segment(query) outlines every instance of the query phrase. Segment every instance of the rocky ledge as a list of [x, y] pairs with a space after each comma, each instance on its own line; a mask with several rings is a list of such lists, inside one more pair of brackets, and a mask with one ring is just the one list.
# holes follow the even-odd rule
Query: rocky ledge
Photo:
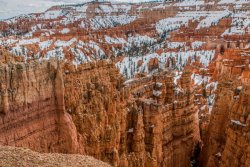
[[6, 146], [1, 146], [0, 149], [0, 166], [11, 167], [15, 166], [22, 167], [32, 166], [35, 167], [46, 167], [50, 166], [59, 167], [97, 167], [95, 166], [102, 167], [111, 167], [111, 166], [105, 163], [88, 156], [79, 155], [59, 154], [49, 154], [43, 153], [43, 154], [36, 152], [32, 151], [29, 149], [21, 148], [17, 148]]

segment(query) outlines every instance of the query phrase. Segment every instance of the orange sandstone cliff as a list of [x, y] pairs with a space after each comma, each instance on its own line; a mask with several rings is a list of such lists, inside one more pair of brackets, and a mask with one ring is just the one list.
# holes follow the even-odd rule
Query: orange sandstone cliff
[[250, 113], [249, 102], [249, 58], [247, 55], [247, 50], [232, 50], [227, 50], [227, 51], [216, 60], [216, 69], [214, 72], [214, 78], [219, 77], [219, 83], [216, 92], [216, 100], [213, 109], [211, 113], [210, 122], [205, 133], [202, 137], [204, 138], [204, 143], [201, 156], [201, 165], [210, 167], [217, 166], [221, 166], [225, 167], [230, 166], [249, 166], [249, 111]]
[[0, 137], [1, 135], [0, 144], [5, 145], [27, 147], [40, 152], [53, 152], [72, 153], [77, 151], [77, 146], [75, 126], [72, 121], [68, 113], [65, 112], [63, 88], [63, 80], [60, 68], [56, 63], [51, 62], [37, 62], [26, 64], [15, 62], [10, 62], [5, 64], [1, 64], [0, 71], [0, 88], [1, 96], [0, 100], [1, 128]]
[[189, 72], [184, 73], [181, 79], [181, 91], [175, 91], [172, 74], [167, 72], [149, 77], [141, 78], [125, 83], [123, 78], [112, 63], [101, 62], [83, 65], [78, 67], [67, 65], [62, 65], [53, 61], [32, 62], [27, 65], [19, 62], [11, 61], [1, 65], [1, 109], [1, 145], [9, 145], [29, 148], [41, 152], [76, 153], [92, 156], [116, 166], [189, 166], [191, 156], [195, 146], [199, 141], [198, 123], [196, 117], [192, 85]]
[[127, 3], [115, 4], [108, 2], [95, 2], [72, 5], [55, 6], [42, 13], [31, 14], [0, 21], [0, 45], [13, 54], [9, 56], [7, 51], [0, 49], [0, 145], [4, 145], [28, 148], [41, 153], [60, 153], [89, 155], [115, 166], [126, 167], [184, 167], [192, 166], [213, 167], [249, 166], [250, 161], [249, 132], [250, 77], [249, 26], [249, 1], [239, 0], [232, 3], [218, 0], [194, 1], [189, 3], [185, 2], [148, 3], [132, 4]]

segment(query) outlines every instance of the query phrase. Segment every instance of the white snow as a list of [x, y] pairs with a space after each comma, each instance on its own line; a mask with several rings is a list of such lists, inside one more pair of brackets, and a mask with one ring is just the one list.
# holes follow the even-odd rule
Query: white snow
[[212, 82], [206, 85], [206, 89], [214, 88], [213, 89], [212, 91], [214, 91], [217, 89], [218, 83], [218, 82]]
[[49, 60], [51, 58], [59, 58], [61, 60], [65, 59], [64, 58], [63, 48], [62, 47], [58, 47], [60, 48], [57, 48], [46, 53], [45, 58], [45, 59]]
[[43, 13], [40, 17], [42, 19], [55, 19], [61, 16], [63, 16], [63, 14], [62, 10], [49, 10], [51, 11], [47, 11]]
[[45, 35], [48, 36], [55, 34], [55, 32], [51, 30], [50, 30], [46, 33], [49, 33]]
[[210, 79], [210, 77], [206, 76], [202, 76], [198, 74], [192, 74], [191, 79], [194, 80], [194, 84], [201, 85], [203, 83], [208, 83], [208, 82]]
[[94, 50], [95, 48], [96, 54], [100, 56], [105, 55], [105, 53], [99, 46], [96, 42], [90, 41], [89, 44], [89, 46], [93, 48]]
[[91, 57], [97, 60], [101, 58], [106, 55], [105, 53], [96, 42], [92, 41], [88, 42], [84, 43], [86, 42], [79, 41], [77, 45], [78, 48], [84, 48], [86, 50], [90, 51], [90, 49], [94, 50], [95, 53], [91, 55], [87, 55], [89, 56], [93, 56]]
[[171, 17], [164, 19], [160, 20], [156, 25], [156, 29], [158, 33], [168, 32], [171, 31], [179, 29], [182, 26], [186, 26], [188, 25], [188, 21], [190, 20], [195, 21], [193, 20], [198, 20], [200, 17], [205, 15], [205, 13], [200, 11], [189, 11], [185, 12], [179, 12], [175, 17]]
[[123, 38], [113, 38], [109, 36], [105, 35], [105, 41], [110, 44], [123, 44], [127, 43], [125, 39]]
[[181, 78], [182, 72], [177, 72], [179, 71], [175, 72], [174, 81], [175, 85], [177, 85], [178, 80]]
[[192, 42], [191, 46], [192, 44], [191, 48], [192, 46], [192, 49], [198, 49], [199, 48], [207, 42], [198, 41], [194, 41], [196, 42]]
[[88, 62], [91, 62], [91, 60], [88, 56], [84, 56], [86, 55], [79, 49], [75, 49], [71, 48], [71, 52], [75, 55], [75, 60], [74, 61], [76, 62], [73, 62], [77, 65]]
[[243, 86], [238, 86], [237, 88], [238, 90], [242, 90], [243, 88]]
[[53, 44], [57, 47], [64, 47], [72, 45], [73, 43], [77, 41], [76, 38], [72, 38], [71, 40], [67, 41], [58, 40]]
[[46, 41], [40, 42], [39, 44], [39, 48], [42, 50], [46, 49], [50, 47], [53, 41], [52, 40], [48, 40]]
[[241, 35], [245, 34], [245, 30], [241, 28], [237, 27], [232, 27], [228, 29], [222, 34], [222, 36], [227, 35]]
[[135, 132], [134, 131], [134, 130], [135, 129], [131, 128], [126, 132], [131, 133]]
[[246, 127], [246, 124], [241, 123], [239, 120], [231, 120], [232, 123], [240, 126]]
[[164, 19], [160, 20], [156, 25], [156, 29], [158, 33], [160, 33], [172, 31], [179, 29], [182, 26], [188, 26], [188, 22], [191, 20], [192, 21], [198, 20], [197, 21], [201, 18], [199, 17], [205, 17], [205, 19], [200, 22], [196, 29], [204, 28], [205, 27], [209, 27], [213, 25], [216, 25], [221, 19], [230, 15], [231, 13], [227, 10], [223, 10], [225, 11], [193, 11], [179, 12], [175, 17], [171, 17]]
[[249, 3], [249, 0], [239, 0], [234, 3], [237, 5], [241, 5]]
[[168, 48], [171, 49], [181, 48], [185, 46], [186, 44], [186, 42], [168, 42], [167, 45]]
[[[125, 57], [122, 61], [117, 63], [116, 66], [120, 69], [120, 73], [123, 74], [128, 78], [132, 78], [134, 75], [136, 71], [141, 72], [148, 72], [148, 67], [147, 65], [152, 57], [153, 58], [159, 57], [159, 55], [155, 53], [156, 54], [151, 54], [141, 57]], [[137, 66], [139, 60], [143, 60], [143, 63], [138, 69]]]
[[250, 12], [248, 11], [244, 12], [240, 12], [234, 13], [231, 17], [233, 18], [232, 23], [230, 28], [225, 31], [222, 35], [222, 36], [227, 35], [237, 35], [250, 34]]
[[82, 21], [79, 26], [81, 28], [86, 28], [87, 27], [86, 24]]
[[222, 156], [221, 152], [218, 152], [216, 155], [216, 156], [221, 157]]
[[15, 43], [19, 40], [13, 39], [0, 39], [0, 45], [10, 45]]
[[82, 6], [78, 6], [75, 8], [77, 12], [81, 12], [86, 13], [87, 11], [88, 5], [84, 5]]
[[129, 4], [109, 4], [111, 5], [105, 4], [101, 4], [100, 6], [99, 4], [99, 8], [96, 8], [95, 12], [98, 13], [103, 13], [107, 14], [120, 12], [121, 13], [128, 13], [131, 9], [131, 5]]
[[152, 9], [160, 9], [165, 8], [166, 5], [161, 4], [157, 6], [152, 7], [154, 8]]
[[185, 0], [181, 2], [175, 4], [175, 6], [180, 6], [178, 7], [185, 6], [198, 6], [206, 4], [204, 2], [204, 0]]
[[136, 19], [136, 16], [122, 15], [113, 15], [109, 16], [95, 16], [92, 20], [91, 18], [91, 22], [90, 24], [92, 29], [110, 28], [112, 27], [128, 24], [132, 22]]
[[129, 4], [112, 4], [113, 10], [114, 8], [116, 12], [121, 12], [128, 13], [131, 9], [131, 5]]
[[208, 12], [207, 17], [201, 21], [198, 25], [196, 29], [205, 28], [209, 27], [213, 25], [217, 25], [219, 21], [223, 18], [227, 17], [232, 13], [227, 10], [224, 11], [216, 11]]
[[99, 5], [99, 8], [96, 8], [96, 12], [100, 12], [109, 13], [113, 12], [113, 10], [112, 6], [104, 5]]
[[[159, 68], [164, 69], [165, 65], [168, 60], [168, 58], [175, 58], [176, 60], [176, 65], [171, 66], [180, 69], [184, 66], [185, 66], [189, 58], [191, 58], [191, 62], [195, 61], [193, 57], [199, 57], [201, 62], [205, 67], [209, 65], [210, 62], [214, 56], [215, 52], [214, 50], [209, 51], [205, 51], [204, 50], [200, 51], [195, 51], [175, 52], [170, 52], [162, 53], [161, 55], [155, 54], [157, 53], [148, 54], [144, 56], [130, 57], [126, 57], [121, 61], [116, 64], [116, 66], [120, 69], [120, 73], [125, 75], [128, 78], [132, 78], [136, 72], [144, 72], [149, 73], [148, 66], [149, 61], [153, 58], [157, 58], [159, 61]], [[141, 61], [139, 60], [143, 61], [142, 65], [139, 67], [137, 67], [138, 61]]]
[[212, 93], [208, 95], [207, 100], [209, 111], [209, 113], [210, 115], [214, 106], [215, 100], [215, 96], [217, 96], [213, 93], [216, 91], [218, 84], [217, 80], [216, 82], [210, 82], [210, 83], [206, 85], [206, 90], [212, 91], [210, 92]]
[[79, 13], [76, 15], [73, 13], [67, 13], [62, 19], [61, 21], [60, 19], [60, 23], [64, 25], [67, 25], [75, 22], [79, 20], [85, 19], [87, 17], [86, 14], [87, 13]]
[[36, 43], [40, 42], [40, 39], [38, 38], [34, 38], [32, 39], [28, 39], [20, 40], [18, 44], [19, 45], [27, 45]]
[[138, 34], [134, 36], [130, 36], [128, 39], [128, 41], [129, 45], [133, 45], [140, 46], [142, 44], [146, 44], [144, 43], [148, 44], [151, 44], [157, 41], [156, 39], [150, 37], [145, 35], [146, 36], [143, 36]]
[[233, 0], [221, 0], [221, 1], [217, 3], [219, 4], [227, 4], [232, 3], [233, 4], [237, 1]]
[[158, 97], [159, 96], [163, 93], [162, 92], [157, 90], [153, 90], [153, 95]]
[[62, 34], [66, 34], [70, 32], [70, 29], [69, 28], [65, 28], [61, 30], [60, 33]]
[[159, 82], [158, 82], [157, 81], [156, 86], [160, 87], [164, 84]]

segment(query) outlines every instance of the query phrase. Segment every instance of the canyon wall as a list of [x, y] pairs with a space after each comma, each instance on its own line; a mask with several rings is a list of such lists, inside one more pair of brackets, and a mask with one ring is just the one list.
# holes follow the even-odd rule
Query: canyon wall
[[[44, 12], [24, 15], [0, 21], [0, 45], [14, 55], [8, 56], [0, 48], [0, 144], [24, 147], [41, 152], [76, 153], [92, 156], [115, 166], [130, 167], [146, 167], [171, 166], [175, 167], [196, 166], [200, 159], [200, 166], [246, 166], [249, 162], [249, 92], [250, 74], [249, 29], [250, 25], [248, 9], [250, 4], [245, 1], [226, 2], [217, 1], [195, 1], [175, 3], [169, 2], [163, 4], [155, 2], [135, 4], [125, 3], [95, 2], [71, 5], [55, 6]], [[201, 148], [200, 158], [198, 155]]]
[[199, 141], [199, 134], [196, 110], [194, 103], [192, 85], [189, 72], [184, 73], [180, 80], [181, 90], [176, 91], [172, 74], [168, 72], [164, 72], [151, 76], [137, 79], [126, 82], [112, 63], [101, 61], [97, 63], [91, 63], [76, 67], [66, 64], [62, 65], [53, 61], [30, 62], [29, 64], [13, 61], [9, 61], [0, 64], [1, 93], [0, 104], [1, 117], [0, 140], [1, 145], [24, 147], [41, 152], [78, 153], [91, 156], [116, 166], [172, 166], [181, 167], [190, 165], [190, 158], [196, 145]]
[[229, 117], [229, 110], [233, 102], [232, 100], [234, 95], [234, 91], [232, 87], [232, 82], [228, 81], [223, 81], [225, 82], [220, 81], [223, 82], [219, 84], [217, 89], [217, 94], [216, 101], [214, 105], [210, 119], [210, 124], [209, 122], [208, 130], [206, 134], [202, 134], [205, 136], [204, 139], [204, 145], [202, 149], [202, 165], [205, 166], [219, 166], [219, 159], [224, 148], [224, 145], [226, 141], [226, 130], [227, 124]]
[[77, 149], [75, 140], [76, 136], [74, 132], [74, 125], [70, 119], [69, 115], [65, 112], [64, 105], [63, 85], [62, 74], [56, 63], [50, 62], [35, 62], [28, 64], [8, 61], [10, 62], [0, 63], [0, 120], [1, 118], [0, 127], [0, 144], [5, 145], [25, 147], [42, 152], [58, 152], [69, 153], [73, 152]]
[[65, 75], [65, 97], [66, 109], [71, 115], [79, 133], [79, 141], [83, 146], [85, 154], [90, 155], [117, 166], [176, 166], [181, 167], [190, 165], [190, 160], [195, 146], [199, 141], [198, 119], [194, 103], [192, 85], [189, 71], [183, 74], [181, 81], [182, 88], [180, 92], [176, 91], [173, 80], [173, 76], [167, 72], [148, 77], [140, 78], [123, 83], [123, 79], [114, 65], [103, 62], [86, 65], [73, 70], [69, 67], [65, 67], [68, 72]]
[[250, 114], [249, 105], [249, 86], [240, 86], [239, 81], [238, 83], [232, 80], [227, 80], [218, 84], [218, 96], [211, 116], [207, 134], [206, 134], [204, 142], [204, 146], [202, 149], [202, 157], [201, 162], [202, 166], [221, 166], [225, 167], [230, 166], [248, 166], [249, 162], [249, 125], [249, 112]]
[[204, 139], [204, 143], [201, 156], [201, 165], [210, 167], [215, 166], [249, 166], [249, 115], [250, 111], [249, 104], [249, 58], [246, 54], [247, 50], [229, 49], [224, 54], [219, 56], [215, 62], [216, 66], [212, 76], [218, 79], [219, 83], [216, 92], [216, 96], [215, 103], [212, 110], [209, 124], [205, 134], [201, 134]]
[[219, 80], [215, 94], [217, 95], [206, 129], [201, 128], [203, 144], [200, 140], [198, 110], [202, 108], [196, 102], [197, 95], [191, 79], [192, 72], [187, 67], [183, 72], [179, 80], [174, 81], [174, 75], [169, 71], [163, 71], [147, 76], [138, 76], [134, 79], [125, 82], [119, 71], [112, 62], [102, 61], [76, 66], [56, 61], [32, 61], [28, 64], [12, 60], [5, 56], [1, 59], [0, 68], [0, 86], [1, 90], [0, 107], [1, 124], [0, 129], [0, 145], [6, 145], [24, 147], [41, 152], [78, 153], [91, 156], [116, 166], [127, 166], [131, 167], [140, 166], [150, 167], [165, 166], [172, 166], [177, 167], [190, 166], [190, 161], [195, 149], [201, 145], [202, 150], [200, 161], [202, 166], [246, 166], [250, 160], [248, 147], [249, 143], [249, 87], [248, 74], [249, 70], [248, 57], [241, 56], [247, 51], [229, 51], [224, 52], [223, 58], [220, 54], [212, 65], [211, 75]]
[[240, 95], [234, 98], [235, 102], [232, 106], [230, 113], [230, 119], [228, 125], [228, 127], [226, 133], [227, 139], [225, 145], [224, 151], [222, 153], [221, 165], [219, 165], [223, 167], [230, 166], [240, 166], [245, 167], [249, 166], [250, 160], [250, 147], [249, 149], [250, 137], [249, 129], [250, 123], [250, 109], [249, 105], [250, 99], [250, 89], [249, 85], [244, 87], [241, 91]]

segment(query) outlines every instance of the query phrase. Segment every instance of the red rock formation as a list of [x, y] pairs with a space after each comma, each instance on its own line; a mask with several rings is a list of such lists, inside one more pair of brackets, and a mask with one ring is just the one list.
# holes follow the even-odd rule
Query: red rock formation
[[150, 60], [148, 64], [148, 70], [151, 71], [155, 69], [159, 68], [159, 60], [157, 58], [154, 58], [150, 59]]
[[248, 86], [239, 86], [240, 82], [236, 83], [232, 81], [229, 80], [221, 82], [218, 88], [218, 96], [210, 119], [210, 123], [208, 128], [208, 132], [205, 136], [204, 146], [202, 152], [202, 162], [201, 160], [203, 166], [224, 166], [222, 167], [231, 166], [247, 166], [249, 159], [248, 153], [249, 149], [248, 148], [249, 140], [248, 133], [249, 129], [248, 120], [248, 115], [249, 109], [247, 101], [249, 100], [249, 90]]
[[0, 71], [0, 93], [1, 91], [0, 106], [1, 119], [0, 144], [5, 145], [18, 146], [30, 148], [37, 151], [46, 152], [54, 152], [71, 153], [78, 149], [76, 138], [76, 131], [71, 131], [75, 128], [69, 116], [64, 109], [63, 82], [60, 69], [55, 63], [45, 62], [35, 62], [28, 64], [14, 62], [10, 62], [7, 64], [1, 64]]
[[210, 118], [210, 123], [209, 125], [207, 134], [203, 134], [204, 142], [203, 140], [204, 144], [202, 150], [203, 151], [202, 158], [203, 158], [202, 163], [205, 166], [218, 166], [219, 164], [216, 154], [223, 151], [223, 145], [225, 142], [225, 132], [229, 114], [228, 111], [232, 103], [233, 95], [232, 83], [230, 81], [226, 81], [223, 83], [218, 85], [218, 90], [216, 100], [216, 102], [213, 108], [212, 114]]
[[230, 166], [248, 166], [249, 158], [249, 135], [248, 137], [249, 129], [248, 117], [249, 111], [248, 103], [249, 99], [249, 76], [246, 74], [249, 72], [247, 51], [230, 49], [225, 52], [223, 56], [218, 56], [216, 62], [216, 66], [213, 77], [220, 78], [217, 90], [215, 103], [209, 120], [210, 122], [206, 130], [203, 130], [202, 138], [204, 139], [204, 145], [202, 149], [201, 160], [202, 166], [221, 166], [225, 167]]
[[223, 153], [222, 154], [221, 165], [219, 165], [223, 167], [230, 166], [241, 166], [245, 167], [249, 166], [250, 159], [249, 152], [249, 142], [250, 137], [249, 133], [250, 121], [249, 111], [250, 111], [249, 105], [250, 95], [250, 89], [249, 85], [242, 88], [238, 86], [238, 91], [240, 91], [239, 97], [234, 97], [236, 98], [234, 103], [231, 107], [228, 125], [226, 133], [227, 140], [226, 141]]
[[240, 77], [243, 84], [245, 84], [249, 83], [249, 72], [250, 74], [249, 63], [250, 59], [248, 55], [248, 51], [249, 52], [247, 49], [243, 50], [237, 49], [227, 49], [223, 55], [219, 55], [215, 61], [215, 69], [213, 69], [213, 78], [217, 79], [218, 78], [221, 76], [225, 75], [225, 74], [230, 76], [228, 77]]
[[13, 61], [6, 64], [1, 64], [1, 92], [0, 104], [1, 108], [0, 144], [24, 147], [41, 152], [79, 153], [92, 156], [110, 163], [115, 166], [189, 166], [189, 161], [195, 145], [198, 141], [197, 136], [198, 132], [196, 128], [198, 124], [195, 114], [195, 107], [193, 101], [193, 91], [191, 87], [190, 74], [185, 72], [181, 80], [182, 92], [175, 92], [171, 74], [163, 73], [150, 77], [140, 78], [124, 85], [124, 79], [112, 63], [100, 62], [93, 64], [87, 64], [76, 68], [66, 64], [62, 68], [60, 63], [48, 62], [32, 62], [26, 64]]
[[[142, 114], [136, 114], [138, 108], [136, 103], [132, 102], [130, 103], [128, 99], [130, 97], [129, 93], [129, 89], [122, 88], [123, 79], [116, 68], [111, 64], [107, 64], [104, 62], [98, 62], [100, 63], [87, 65], [83, 67], [78, 68], [75, 72], [69, 73], [65, 75], [65, 86], [66, 94], [65, 96], [67, 111], [71, 113], [75, 124], [79, 133], [80, 142], [84, 147], [84, 152], [87, 154], [119, 166], [144, 166], [146, 159], [144, 139], [144, 135]], [[152, 160], [148, 160], [150, 164]]]
[[[133, 4], [126, 15], [138, 16], [136, 20], [129, 24], [100, 29], [80, 28], [81, 21], [89, 25], [90, 20], [96, 16], [104, 16], [105, 12], [97, 12], [101, 5], [97, 2], [89, 4], [87, 8], [86, 18], [78, 15], [76, 10], [69, 6], [56, 6], [47, 11], [61, 10], [73, 16], [79, 16], [79, 20], [74, 21], [65, 25], [61, 24], [67, 16], [61, 16], [54, 19], [40, 19], [44, 13], [31, 15], [36, 19], [21, 17], [8, 22], [1, 22], [0, 30], [3, 36], [8, 36], [2, 40], [17, 39], [13, 44], [2, 44], [8, 49], [12, 49], [20, 39], [12, 34], [22, 35], [28, 32], [32, 32], [32, 38], [38, 38], [42, 41], [53, 40], [52, 44], [42, 51], [38, 43], [21, 45], [21, 56], [25, 46], [28, 50], [26, 54], [30, 59], [19, 57], [19, 63], [8, 56], [0, 56], [0, 90], [0, 144], [25, 147], [41, 152], [77, 153], [90, 155], [116, 166], [131, 167], [190, 166], [190, 160], [195, 148], [199, 148], [199, 141], [203, 140], [201, 159], [201, 166], [247, 166], [250, 161], [249, 140], [249, 84], [250, 80], [249, 53], [248, 49], [244, 49], [250, 39], [249, 35], [221, 35], [232, 26], [232, 18], [222, 18], [218, 23], [207, 28], [196, 29], [199, 23], [203, 18], [192, 20], [185, 24], [176, 25], [177, 30], [168, 32], [169, 36], [165, 38], [165, 33], [160, 35], [156, 30], [155, 24], [161, 19], [176, 15], [179, 11], [197, 12], [197, 6], [184, 7], [170, 6], [157, 9], [155, 3]], [[156, 53], [163, 56], [162, 53], [171, 52], [179, 53], [189, 51], [216, 50], [216, 60], [209, 65], [208, 69], [203, 69], [201, 57], [188, 58], [185, 63], [193, 73], [212, 77], [211, 81], [219, 81], [215, 102], [212, 112], [208, 106], [207, 94], [213, 92], [204, 82], [199, 86], [194, 86], [191, 80], [191, 72], [185, 70], [175, 86], [171, 72], [160, 72], [152, 76], [146, 74], [136, 73], [136, 79], [125, 82], [123, 78], [113, 64], [102, 61], [80, 65], [76, 67], [69, 64], [42, 61], [38, 62], [32, 62], [40, 51], [40, 57], [44, 58], [49, 51], [57, 51], [55, 41], [66, 42], [75, 38], [75, 43], [62, 47], [65, 62], [75, 60], [73, 52], [78, 49], [82, 52], [81, 56], [95, 60], [108, 58], [117, 62], [127, 56], [132, 58], [151, 53]], [[153, 38], [157, 45], [151, 47], [151, 42], [123, 50], [126, 44], [107, 42], [105, 36], [127, 40], [129, 36], [146, 35]], [[156, 58], [152, 58], [147, 65], [149, 71], [155, 71], [165, 63]], [[232, 11], [236, 9], [231, 5], [220, 6], [216, 1], [215, 6], [208, 5], [202, 6], [201, 10], [220, 10], [226, 6]], [[165, 65], [167, 69], [178, 65], [178, 59], [172, 53]], [[168, 42], [185, 42], [184, 47], [168, 48]], [[192, 48], [192, 43], [196, 41], [206, 42], [199, 48]], [[146, 60], [139, 60], [135, 67], [140, 67], [145, 64]], [[59, 32], [64, 28], [69, 28], [70, 32], [63, 35]], [[41, 24], [42, 27], [33, 32], [32, 27]], [[110, 12], [109, 15], [116, 16], [123, 12]], [[96, 47], [100, 47], [106, 55], [101, 55]], [[54, 33], [47, 36], [45, 32], [53, 29]], [[97, 42], [98, 46], [89, 42]], [[83, 43], [87, 45], [77, 47]]]

